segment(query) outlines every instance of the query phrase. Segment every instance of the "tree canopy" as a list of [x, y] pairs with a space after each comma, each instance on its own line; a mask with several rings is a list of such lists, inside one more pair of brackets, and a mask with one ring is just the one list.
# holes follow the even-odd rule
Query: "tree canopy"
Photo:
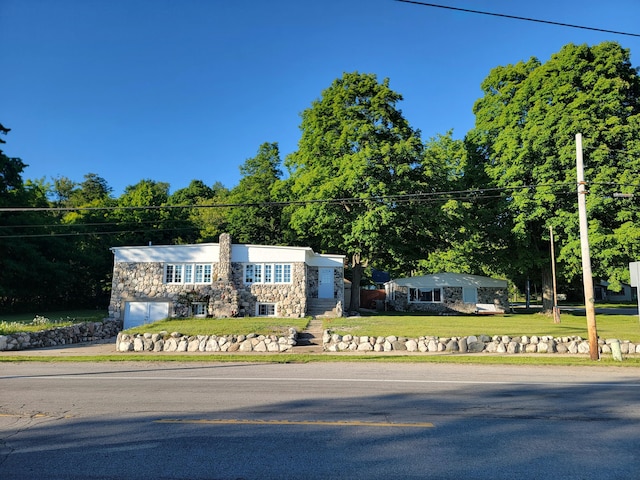
[[[430, 233], [424, 226], [428, 221], [405, 196], [429, 187], [422, 163], [422, 144], [419, 132], [411, 127], [397, 106], [403, 97], [390, 88], [388, 78], [379, 83], [374, 74], [346, 73], [323, 92], [321, 97], [302, 113], [301, 136], [297, 150], [287, 158], [285, 163], [290, 173], [290, 188], [292, 199], [298, 203], [291, 207], [291, 226], [302, 241], [322, 251], [342, 252], [350, 257], [353, 274], [353, 291], [358, 295], [361, 270], [373, 260], [387, 268], [401, 268], [414, 258], [419, 240]], [[352, 306], [358, 306], [358, 299], [352, 295]]]
[[638, 254], [638, 209], [630, 204], [621, 204], [612, 194], [638, 185], [637, 174], [639, 165], [638, 144], [640, 121], [640, 84], [636, 69], [631, 67], [629, 52], [615, 43], [607, 42], [593, 47], [569, 44], [543, 64], [534, 58], [526, 62], [494, 68], [482, 84], [484, 96], [475, 103], [476, 126], [466, 137], [471, 149], [470, 157], [485, 171], [491, 186], [502, 189], [501, 217], [509, 234], [500, 269], [513, 278], [549, 268], [548, 228], [553, 226], [561, 243], [558, 258], [565, 281], [577, 281], [581, 267], [576, 192], [575, 133], [584, 135], [586, 169], [585, 176], [589, 183], [588, 211], [594, 275], [610, 280], [614, 288], [625, 278], [628, 282], [627, 262]]
[[[595, 276], [607, 280], [612, 290], [629, 281], [628, 263], [640, 259], [640, 205], [637, 201], [640, 166], [640, 77], [630, 62], [630, 52], [616, 43], [606, 42], [595, 46], [568, 44], [544, 63], [535, 58], [494, 68], [481, 84], [483, 94], [474, 104], [475, 126], [460, 140], [450, 132], [423, 141], [398, 107], [404, 97], [371, 73], [344, 73], [301, 113], [300, 138], [296, 150], [281, 161], [278, 143], [266, 142], [240, 166], [241, 180], [230, 189], [217, 182], [210, 186], [197, 179], [170, 195], [170, 184], [144, 178], [116, 198], [104, 177], [88, 172], [80, 182], [61, 176], [49, 184], [43, 180], [23, 180], [26, 163], [0, 152], [0, 309], [105, 304], [108, 294], [113, 261], [109, 247], [123, 245], [172, 244], [216, 241], [221, 233], [229, 231], [238, 243], [309, 245], [313, 250], [347, 255], [353, 283], [351, 308], [358, 308], [360, 282], [368, 265], [398, 276], [446, 271], [503, 276], [522, 288], [526, 278], [541, 279], [547, 302], [551, 296], [549, 228], [555, 233], [559, 283], [565, 291], [580, 283], [582, 270], [577, 209], [575, 134], [583, 135], [592, 270]], [[0, 124], [0, 148], [9, 130]]]

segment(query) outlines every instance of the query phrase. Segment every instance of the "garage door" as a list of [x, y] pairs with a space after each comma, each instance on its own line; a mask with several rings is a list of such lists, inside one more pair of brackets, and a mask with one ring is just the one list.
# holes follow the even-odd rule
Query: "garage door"
[[126, 329], [164, 319], [169, 316], [169, 302], [126, 302], [124, 318], [124, 329]]

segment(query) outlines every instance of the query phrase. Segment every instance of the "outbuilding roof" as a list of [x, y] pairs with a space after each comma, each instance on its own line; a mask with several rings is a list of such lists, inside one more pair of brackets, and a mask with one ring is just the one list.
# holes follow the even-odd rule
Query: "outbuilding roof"
[[418, 276], [394, 279], [386, 283], [417, 288], [452, 287], [478, 287], [501, 288], [507, 288], [508, 284], [506, 280], [502, 280], [489, 277], [468, 274], [452, 273], [440, 273], [422, 276]]

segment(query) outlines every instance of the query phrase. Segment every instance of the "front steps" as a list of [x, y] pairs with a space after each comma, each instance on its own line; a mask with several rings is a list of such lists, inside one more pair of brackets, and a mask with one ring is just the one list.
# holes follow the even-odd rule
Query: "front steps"
[[339, 316], [337, 312], [337, 303], [335, 299], [321, 299], [316, 298], [312, 299], [308, 299], [307, 310], [307, 315], [316, 318], [326, 318], [335, 317]]

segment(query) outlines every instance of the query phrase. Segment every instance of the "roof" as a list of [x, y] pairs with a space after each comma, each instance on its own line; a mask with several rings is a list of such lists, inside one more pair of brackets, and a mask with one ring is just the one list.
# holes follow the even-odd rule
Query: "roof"
[[[220, 248], [218, 243], [205, 243], [201, 244], [131, 246], [111, 247], [116, 262], [218, 262], [220, 254]], [[345, 255], [325, 254], [316, 253], [309, 247], [277, 246], [238, 244], [231, 244], [231, 261], [244, 263], [275, 262], [303, 262], [311, 266], [326, 267], [343, 267]]]
[[495, 279], [493, 278], [468, 274], [452, 273], [439, 273], [425, 276], [418, 276], [394, 279], [386, 283], [418, 288], [451, 287], [479, 287], [502, 288], [507, 288], [508, 284], [506, 280]]

